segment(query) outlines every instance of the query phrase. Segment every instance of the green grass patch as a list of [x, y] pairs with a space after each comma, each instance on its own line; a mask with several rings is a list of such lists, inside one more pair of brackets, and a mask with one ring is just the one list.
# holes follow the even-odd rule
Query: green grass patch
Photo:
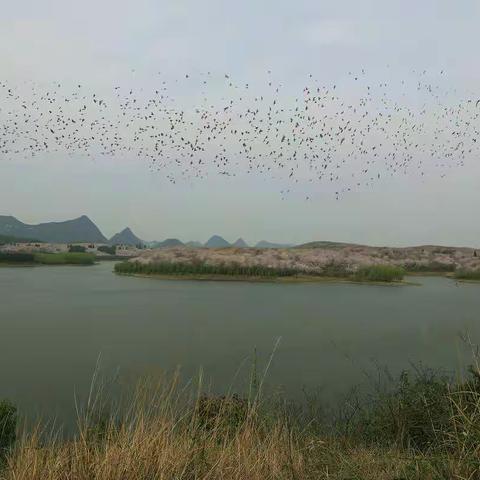
[[260, 265], [246, 266], [235, 264], [227, 264], [211, 265], [203, 263], [163, 262], [145, 263], [125, 261], [116, 264], [114, 268], [116, 273], [130, 275], [160, 275], [182, 277], [210, 277], [255, 278], [273, 279], [284, 278], [336, 278], [344, 280], [363, 282], [394, 282], [403, 280], [405, 272], [402, 268], [388, 265], [379, 265], [362, 267], [354, 274], [341, 264], [327, 264], [319, 273], [308, 272], [293, 268], [274, 268]]
[[456, 279], [465, 280], [469, 280], [480, 281], [480, 270], [460, 270], [455, 273], [455, 277]]
[[391, 282], [402, 281], [405, 274], [405, 270], [401, 267], [394, 266], [388, 265], [371, 265], [361, 267], [356, 271], [354, 275], [354, 279], [360, 281], [385, 282]]
[[6, 400], [0, 400], [0, 465], [1, 465], [5, 457], [13, 446], [16, 439], [17, 417], [17, 408], [10, 402]]
[[90, 265], [94, 264], [95, 260], [95, 256], [93, 254], [83, 253], [72, 253], [38, 253], [34, 254], [34, 261], [39, 264], [46, 265]]
[[115, 272], [122, 274], [167, 275], [181, 276], [182, 275], [218, 275], [233, 276], [256, 277], [268, 277], [272, 278], [281, 277], [294, 276], [300, 273], [293, 269], [280, 269], [261, 266], [220, 265], [212, 265], [201, 263], [196, 264], [176, 262], [178, 263], [162, 262], [145, 264], [138, 262], [122, 262], [115, 265]]

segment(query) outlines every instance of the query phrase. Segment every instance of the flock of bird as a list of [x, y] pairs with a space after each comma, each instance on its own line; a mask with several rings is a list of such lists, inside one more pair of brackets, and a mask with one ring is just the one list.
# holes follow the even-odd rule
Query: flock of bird
[[191, 181], [215, 174], [227, 176], [253, 174], [278, 179], [283, 186], [281, 192], [285, 196], [296, 185], [329, 183], [337, 198], [346, 193], [375, 183], [390, 175], [413, 175], [421, 177], [436, 171], [443, 177], [452, 168], [460, 167], [479, 153], [480, 99], [459, 97], [456, 92], [436, 85], [421, 71], [414, 80], [370, 81], [365, 71], [350, 73], [340, 84], [322, 85], [310, 75], [298, 95], [291, 95], [269, 72], [260, 86], [236, 82], [229, 74], [214, 76], [209, 73], [195, 76], [188, 74], [173, 83], [160, 79], [151, 91], [120, 86], [95, 92], [85, 85], [66, 86], [58, 83], [47, 85], [28, 83], [16, 85], [0, 80], [0, 158], [37, 157], [55, 153], [96, 158], [103, 156], [136, 158], [146, 161], [151, 168], [161, 171], [170, 182]]

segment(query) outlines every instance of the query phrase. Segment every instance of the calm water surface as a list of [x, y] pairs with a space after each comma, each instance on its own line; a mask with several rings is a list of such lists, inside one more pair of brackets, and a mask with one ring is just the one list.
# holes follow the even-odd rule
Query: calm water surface
[[268, 376], [270, 385], [282, 386], [292, 397], [298, 395], [303, 387], [323, 387], [329, 395], [336, 395], [363, 381], [365, 371], [371, 371], [375, 363], [386, 365], [395, 372], [421, 361], [429, 366], [456, 369], [469, 357], [459, 335], [467, 330], [473, 342], [480, 340], [480, 284], [459, 284], [444, 278], [414, 278], [423, 285], [397, 287], [343, 284], [287, 284], [175, 281], [120, 277], [112, 273], [113, 264], [107, 262], [91, 267], [70, 267], [0, 268], [0, 397], [12, 398], [26, 412], [55, 412], [61, 420], [73, 416], [74, 396], [81, 397], [87, 393], [99, 356], [102, 371], [105, 375], [132, 377], [173, 369], [180, 364], [185, 377], [194, 376], [201, 365], [219, 390], [228, 388], [241, 365], [240, 377], [248, 378], [249, 362], [256, 348], [260, 363], [268, 357], [277, 340], [281, 339]]

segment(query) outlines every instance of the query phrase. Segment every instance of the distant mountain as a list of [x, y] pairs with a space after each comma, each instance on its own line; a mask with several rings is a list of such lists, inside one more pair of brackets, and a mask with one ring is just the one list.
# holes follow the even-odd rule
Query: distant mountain
[[290, 248], [294, 246], [291, 244], [284, 244], [274, 243], [262, 240], [258, 242], [255, 246], [255, 248]]
[[249, 247], [247, 243], [241, 238], [239, 238], [231, 245], [238, 248], [247, 248]]
[[129, 227], [116, 234], [108, 242], [113, 245], [131, 245], [129, 246], [143, 245], [145, 242], [135, 235]]
[[229, 247], [231, 246], [229, 242], [228, 242], [220, 236], [216, 235], [214, 235], [205, 243], [205, 247], [210, 248], [220, 248]]
[[203, 246], [204, 245], [200, 242], [196, 241], [190, 241], [185, 243], [185, 246], [192, 248], [202, 248]]
[[29, 225], [22, 222], [11, 216], [0, 216], [0, 235], [19, 237], [25, 239], [37, 240], [52, 243], [106, 243], [107, 240], [98, 228], [86, 215], [75, 219], [61, 222], [55, 222], [43, 223], [36, 225]]
[[170, 247], [185, 246], [183, 245], [185, 244], [178, 239], [174, 238], [170, 238], [160, 242], [151, 242], [150, 244], [150, 248], [166, 248]]

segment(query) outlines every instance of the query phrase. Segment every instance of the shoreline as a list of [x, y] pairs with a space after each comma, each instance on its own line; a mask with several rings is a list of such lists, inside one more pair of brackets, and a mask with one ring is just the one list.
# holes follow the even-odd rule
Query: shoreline
[[161, 280], [190, 281], [195, 281], [204, 282], [208, 281], [219, 282], [236, 282], [259, 283], [293, 284], [298, 283], [329, 283], [333, 284], [337, 283], [348, 284], [385, 286], [419, 286], [420, 284], [414, 282], [402, 281], [383, 282], [381, 281], [365, 281], [339, 277], [327, 277], [311, 275], [277, 277], [261, 277], [226, 275], [208, 275], [192, 274], [180, 275], [158, 274], [124, 273], [114, 272], [113, 273], [120, 276]]

